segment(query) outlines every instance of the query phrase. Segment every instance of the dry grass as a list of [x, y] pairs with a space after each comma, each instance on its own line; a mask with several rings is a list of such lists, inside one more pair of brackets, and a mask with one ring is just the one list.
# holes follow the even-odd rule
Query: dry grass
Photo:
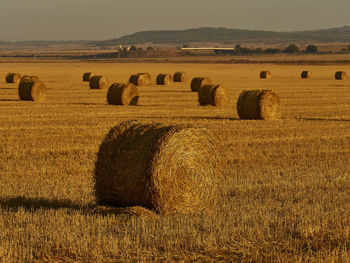
[[[350, 258], [350, 164], [350, 80], [336, 81], [333, 74], [340, 66], [308, 66], [314, 77], [307, 81], [300, 79], [301, 66], [288, 66], [268, 65], [274, 77], [266, 82], [257, 78], [262, 65], [195, 64], [172, 64], [26, 63], [0, 63], [0, 75], [4, 76], [8, 71], [34, 73], [48, 86], [47, 100], [38, 104], [19, 101], [16, 87], [1, 80], [0, 87], [0, 153], [0, 262], [9, 262], [216, 262], [348, 262]], [[220, 159], [220, 196], [213, 214], [160, 216], [156, 217], [121, 215], [114, 209], [96, 207], [93, 191], [93, 171], [99, 145], [110, 129], [122, 121], [132, 119], [147, 123], [155, 121], [167, 124], [198, 124], [224, 140], [218, 145], [222, 155]], [[199, 107], [196, 94], [190, 91], [188, 85], [179, 83], [166, 86], [151, 85], [139, 87], [139, 106], [109, 106], [106, 101], [107, 90], [89, 90], [81, 80], [81, 73], [86, 71], [103, 72], [112, 82], [127, 82], [131, 72], [174, 72], [180, 67], [191, 79], [204, 73], [215, 83], [221, 83], [229, 89], [230, 101], [225, 107]], [[281, 119], [277, 121], [239, 120], [235, 107], [240, 92], [246, 89], [273, 89], [281, 99]], [[342, 66], [343, 70], [350, 72], [350, 66]]]

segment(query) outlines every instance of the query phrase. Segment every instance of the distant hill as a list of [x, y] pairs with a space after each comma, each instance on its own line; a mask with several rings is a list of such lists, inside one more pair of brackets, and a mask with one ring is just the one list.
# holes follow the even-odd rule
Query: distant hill
[[248, 42], [251, 43], [274, 43], [295, 42], [350, 42], [350, 26], [343, 26], [345, 27], [320, 30], [287, 32], [260, 31], [254, 30], [245, 30], [222, 28], [212, 28], [208, 27], [195, 29], [181, 30], [145, 31], [138, 32], [133, 34], [110, 40], [95, 42], [99, 45], [140, 44], [147, 43], [152, 43], [156, 44], [165, 43], [181, 44], [195, 42], [212, 42], [232, 44]]

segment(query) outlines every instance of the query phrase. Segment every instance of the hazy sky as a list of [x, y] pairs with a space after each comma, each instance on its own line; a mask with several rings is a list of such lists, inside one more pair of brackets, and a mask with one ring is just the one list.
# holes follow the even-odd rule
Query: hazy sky
[[224, 27], [231, 28], [282, 31], [321, 29], [350, 25], [350, 0], [175, 0], [125, 0], [121, 1], [117, 0], [0, 0], [0, 41], [35, 40], [101, 40], [114, 38], [144, 30], [173, 29], [184, 29], [202, 27]]

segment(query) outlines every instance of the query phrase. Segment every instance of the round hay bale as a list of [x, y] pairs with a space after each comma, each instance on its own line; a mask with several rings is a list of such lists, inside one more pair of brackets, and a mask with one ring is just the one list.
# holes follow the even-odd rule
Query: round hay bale
[[151, 75], [149, 73], [145, 72], [146, 73], [138, 73], [139, 75], [143, 75], [144, 77], [145, 84], [150, 84], [151, 80]]
[[130, 76], [129, 81], [129, 83], [131, 83], [136, 86], [141, 86], [147, 84], [148, 80], [146, 75], [142, 74], [137, 73], [139, 74], [134, 74]]
[[96, 76], [92, 76], [89, 83], [91, 89], [107, 89], [109, 87], [109, 83], [107, 78], [101, 75], [94, 75]]
[[22, 80], [21, 80], [18, 88], [18, 92], [20, 100], [26, 100], [37, 101], [39, 102], [44, 100], [46, 96], [47, 89], [43, 82], [37, 80], [35, 76], [32, 78], [28, 76], [26, 78], [22, 78]]
[[222, 106], [226, 105], [229, 101], [229, 94], [228, 90], [225, 86], [221, 85], [216, 85], [208, 84], [210, 85], [205, 85], [200, 88], [198, 94], [198, 98], [200, 105], [205, 105]]
[[335, 79], [338, 80], [342, 80], [346, 79], [347, 75], [346, 72], [342, 71], [337, 71], [335, 74]]
[[309, 71], [302, 71], [301, 76], [301, 78], [306, 79], [312, 78], [311, 77], [311, 72]]
[[6, 82], [9, 83], [13, 83], [18, 84], [20, 82], [21, 78], [21, 74], [19, 73], [8, 73], [6, 76]]
[[171, 75], [167, 74], [158, 74], [156, 81], [156, 84], [159, 85], [170, 85], [172, 83], [172, 79]]
[[177, 213], [189, 214], [203, 211], [215, 205], [217, 180], [217, 144], [212, 134], [205, 129], [187, 125], [164, 125], [155, 123], [149, 124], [142, 124], [136, 121], [125, 121], [111, 129], [104, 139], [99, 148], [95, 165], [94, 176], [95, 183], [94, 187], [97, 204], [117, 207], [140, 206], [153, 210], [161, 214], [170, 214]]
[[278, 96], [274, 92], [270, 90], [243, 90], [239, 96], [237, 103], [237, 111], [240, 119], [253, 119], [270, 120], [274, 120], [280, 118], [280, 100]]
[[187, 74], [184, 72], [176, 72], [173, 77], [173, 81], [176, 82], [185, 82], [187, 78]]
[[271, 74], [270, 71], [261, 71], [260, 74], [260, 78], [263, 79], [270, 79], [271, 78]]
[[134, 84], [130, 83], [127, 84], [113, 83], [108, 90], [107, 95], [107, 100], [108, 104], [119, 105], [137, 105], [138, 99], [138, 92], [137, 88]]
[[86, 82], [90, 81], [90, 80], [95, 74], [91, 72], [85, 72], [83, 75], [83, 81]]
[[200, 90], [201, 86], [205, 85], [212, 84], [211, 80], [207, 78], [203, 77], [196, 77], [192, 79], [190, 87], [191, 87], [192, 92], [198, 92]]

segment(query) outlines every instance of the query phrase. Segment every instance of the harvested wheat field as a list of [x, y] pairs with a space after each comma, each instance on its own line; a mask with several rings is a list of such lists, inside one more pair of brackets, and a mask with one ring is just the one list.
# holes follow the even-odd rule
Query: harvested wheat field
[[[262, 64], [239, 64], [93, 63], [67, 62], [58, 63], [0, 63], [0, 262], [272, 262], [350, 262], [350, 78], [339, 82], [333, 76], [340, 66], [292, 65], [263, 65], [273, 72], [273, 78], [266, 82], [258, 77]], [[205, 129], [216, 140], [218, 159], [215, 176], [218, 193], [215, 205], [208, 211], [198, 209], [196, 213], [161, 213], [140, 206], [143, 202], [132, 204], [130, 208], [110, 207], [96, 203], [94, 188], [95, 163], [101, 143], [112, 128], [127, 120], [135, 120], [146, 125], [159, 122], [164, 128], [191, 125]], [[91, 89], [81, 79], [83, 72], [98, 72], [107, 78], [110, 83], [127, 83], [132, 72], [149, 72], [153, 80], [146, 86], [138, 86], [138, 106], [120, 106], [107, 104], [107, 89]], [[204, 75], [213, 82], [226, 86], [230, 97], [228, 104], [220, 107], [200, 106], [197, 93], [191, 91], [188, 83], [175, 82], [168, 85], [155, 85], [158, 72], [176, 72], [180, 67], [190, 79]], [[238, 96], [244, 90], [273, 90], [280, 98], [280, 120], [240, 120], [236, 108]], [[4, 83], [7, 72], [20, 72], [38, 76], [47, 88], [46, 100], [39, 103], [19, 100], [17, 85]], [[138, 165], [137, 146], [132, 143], [135, 156], [122, 159], [116, 168], [120, 172]], [[300, 78], [300, 72], [306, 68], [312, 72], [312, 78], [307, 81]], [[172, 176], [180, 173], [181, 167], [171, 166]], [[165, 157], [161, 160], [168, 166], [172, 157]], [[350, 66], [342, 65], [340, 69], [350, 73]], [[147, 147], [155, 147], [155, 143], [150, 139]], [[193, 140], [186, 141], [183, 146], [191, 145]], [[186, 156], [176, 156], [184, 162]], [[188, 185], [179, 183], [185, 190]]]

